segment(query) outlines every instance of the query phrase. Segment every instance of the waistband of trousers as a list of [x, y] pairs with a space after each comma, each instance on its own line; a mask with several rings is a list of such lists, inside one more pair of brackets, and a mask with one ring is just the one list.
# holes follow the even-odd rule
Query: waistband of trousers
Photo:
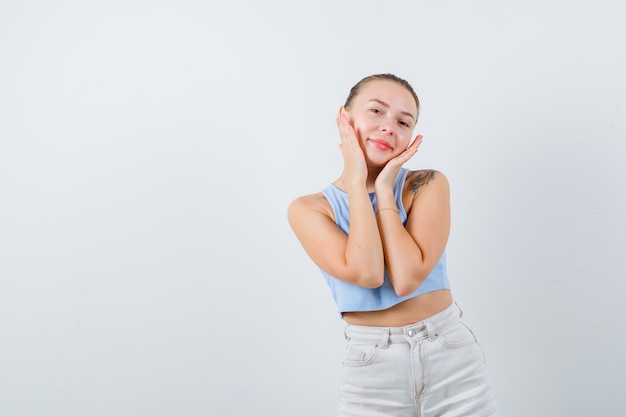
[[353, 343], [382, 345], [385, 348], [388, 344], [397, 343], [408, 343], [423, 339], [436, 339], [437, 333], [457, 323], [462, 318], [462, 311], [455, 301], [450, 306], [438, 313], [422, 321], [403, 327], [385, 327], [365, 326], [348, 324], [345, 329], [345, 339]]

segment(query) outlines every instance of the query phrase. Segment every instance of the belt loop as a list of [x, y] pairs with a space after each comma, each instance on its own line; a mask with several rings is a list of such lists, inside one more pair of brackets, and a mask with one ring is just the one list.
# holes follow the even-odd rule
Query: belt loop
[[348, 334], [349, 330], [349, 325], [346, 325], [344, 329], [344, 337], [346, 341], [350, 341], [350, 338]]
[[388, 347], [390, 336], [390, 329], [388, 328], [384, 328], [382, 332], [382, 336], [380, 341], [379, 346], [382, 349], [387, 349]]
[[436, 333], [430, 320], [427, 319], [425, 322], [426, 327], [428, 335], [428, 340], [431, 341], [435, 340], [436, 338]]

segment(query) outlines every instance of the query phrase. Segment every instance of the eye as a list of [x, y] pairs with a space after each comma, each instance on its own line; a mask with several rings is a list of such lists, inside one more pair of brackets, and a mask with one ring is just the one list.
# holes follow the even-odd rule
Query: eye
[[410, 127], [409, 123], [408, 123], [404, 121], [400, 121], [399, 124], [403, 126], [404, 127], [405, 127], [409, 128]]
[[382, 110], [381, 112], [378, 108], [374, 108], [370, 109], [371, 112], [375, 114], [382, 114]]

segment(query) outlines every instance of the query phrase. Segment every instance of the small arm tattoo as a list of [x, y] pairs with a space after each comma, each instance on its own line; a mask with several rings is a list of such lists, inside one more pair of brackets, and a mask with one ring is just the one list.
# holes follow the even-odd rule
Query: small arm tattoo
[[422, 186], [426, 185], [435, 177], [436, 171], [434, 170], [422, 170], [418, 171], [411, 171], [409, 175], [408, 182], [408, 186], [414, 196]]

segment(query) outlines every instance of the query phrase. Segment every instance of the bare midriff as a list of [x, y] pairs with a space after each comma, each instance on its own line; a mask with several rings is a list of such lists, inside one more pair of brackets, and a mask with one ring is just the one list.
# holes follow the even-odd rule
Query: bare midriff
[[343, 318], [347, 323], [355, 325], [383, 327], [401, 327], [410, 325], [424, 320], [442, 311], [451, 305], [453, 300], [450, 290], [437, 290], [404, 301], [387, 309], [378, 311], [348, 312], [343, 312]]

